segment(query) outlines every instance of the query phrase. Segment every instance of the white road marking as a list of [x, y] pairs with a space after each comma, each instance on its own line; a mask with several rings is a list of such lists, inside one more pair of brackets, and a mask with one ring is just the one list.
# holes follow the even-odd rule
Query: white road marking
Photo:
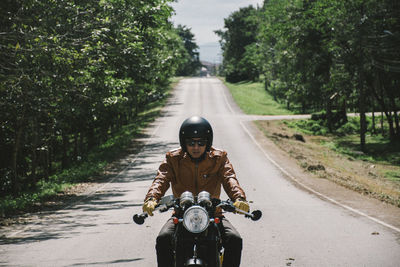
[[242, 122], [240, 122], [241, 126], [263, 153], [269, 161], [275, 165], [278, 169], [286, 175], [293, 181], [308, 191], [309, 191], [318, 196], [327, 200], [328, 201], [348, 210], [355, 213], [359, 215], [367, 218], [375, 222], [391, 229], [399, 233], [400, 233], [400, 229], [394, 226], [384, 222], [376, 218], [372, 217], [367, 214], [363, 212], [346, 205], [339, 202], [313, 189], [304, 184], [288, 172], [269, 156], [269, 155], [262, 147]]
[[[292, 175], [281, 166], [275, 161], [271, 157], [261, 146], [243, 123], [244, 122], [240, 121], [241, 126], [248, 135], [257, 146], [270, 162], [274, 164], [277, 168], [293, 181], [308, 191], [324, 199], [341, 207], [354, 213], [364, 217], [381, 225], [391, 229], [399, 233], [400, 233], [400, 229], [394, 226], [384, 222], [365, 213], [361, 211], [341, 203], [332, 198], [325, 195], [311, 188], [300, 181]], [[231, 113], [236, 114], [230, 104], [224, 91], [223, 93], [225, 101]]]

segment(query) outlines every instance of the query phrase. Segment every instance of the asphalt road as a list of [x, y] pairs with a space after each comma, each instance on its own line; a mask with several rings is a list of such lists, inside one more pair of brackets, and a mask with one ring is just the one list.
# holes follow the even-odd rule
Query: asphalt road
[[260, 221], [253, 222], [239, 215], [227, 214], [228, 218], [236, 227], [244, 239], [242, 266], [247, 267], [272, 266], [400, 266], [400, 230], [368, 217], [327, 200], [324, 196], [303, 189], [285, 175], [276, 164], [272, 163], [268, 156], [269, 151], [264, 151], [251, 134], [254, 130], [249, 120], [256, 117], [243, 116], [232, 101], [229, 93], [219, 80], [214, 78], [195, 78], [182, 80], [177, 87], [171, 100], [162, 116], [153, 123], [141, 140], [144, 145], [141, 151], [126, 158], [127, 166], [108, 183], [103, 184], [85, 198], [59, 211], [34, 217], [33, 223], [5, 228], [0, 231], [0, 266], [122, 266], [155, 267], [156, 263], [154, 246], [156, 236], [169, 215], [157, 213], [140, 226], [132, 223], [132, 215], [141, 211], [143, 198], [166, 151], [178, 147], [178, 130], [184, 119], [192, 115], [201, 115], [209, 120], [214, 130], [214, 146], [225, 149], [237, 173], [240, 182], [251, 202], [251, 209], [261, 209], [264, 215]]

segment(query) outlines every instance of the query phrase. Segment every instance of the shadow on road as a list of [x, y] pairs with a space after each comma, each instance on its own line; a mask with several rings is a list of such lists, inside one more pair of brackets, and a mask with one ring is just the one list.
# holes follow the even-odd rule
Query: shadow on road
[[143, 258], [137, 258], [133, 259], [123, 259], [111, 261], [102, 262], [84, 263], [78, 263], [68, 266], [82, 266], [97, 265], [106, 266], [114, 264], [122, 263], [126, 263], [138, 261], [143, 260]]
[[[130, 199], [129, 195], [136, 186], [129, 186], [126, 184], [155, 179], [154, 178], [157, 168], [165, 152], [177, 147], [177, 143], [157, 142], [143, 144], [140, 152], [130, 155], [123, 159], [121, 164], [115, 167], [114, 175], [96, 182], [96, 190], [91, 193], [79, 196], [72, 197], [66, 200], [61, 208], [57, 210], [44, 211], [32, 215], [26, 225], [18, 225], [14, 228], [19, 230], [10, 231], [5, 228], [0, 230], [0, 245], [13, 244], [25, 244], [57, 239], [77, 237], [83, 233], [101, 231], [101, 226], [121, 224], [130, 224], [131, 217], [127, 216], [126, 221], [117, 221], [112, 216], [112, 212], [118, 212], [124, 209], [132, 210], [132, 208], [141, 206], [143, 199]], [[109, 263], [100, 262], [98, 263], [90, 263], [90, 265], [106, 265]], [[126, 259], [117, 261], [137, 261], [142, 259]], [[88, 265], [88, 263], [82, 263], [82, 265]]]

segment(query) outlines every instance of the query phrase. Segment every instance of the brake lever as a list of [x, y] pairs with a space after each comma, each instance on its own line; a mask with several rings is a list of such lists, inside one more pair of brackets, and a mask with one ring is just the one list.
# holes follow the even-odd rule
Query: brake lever
[[245, 211], [237, 208], [234, 206], [232, 201], [231, 200], [227, 200], [220, 203], [220, 204], [217, 206], [222, 208], [226, 211], [231, 212], [235, 212], [239, 213], [244, 214], [246, 218], [251, 218], [251, 220], [255, 221], [259, 220], [262, 216], [262, 212], [259, 210], [255, 210], [251, 213]]
[[232, 201], [228, 200], [226, 201], [221, 201], [221, 203], [217, 205], [217, 207], [221, 207], [224, 210], [230, 212], [234, 212], [236, 208], [234, 206]]

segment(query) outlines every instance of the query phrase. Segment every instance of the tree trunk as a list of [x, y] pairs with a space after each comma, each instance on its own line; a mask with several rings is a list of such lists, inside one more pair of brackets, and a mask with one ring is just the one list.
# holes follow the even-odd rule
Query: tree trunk
[[48, 148], [49, 154], [48, 163], [48, 167], [47, 165], [49, 175], [52, 175], [53, 173], [53, 169], [52, 167], [54, 159], [54, 150], [53, 143], [55, 142], [51, 141], [49, 146]]
[[381, 133], [383, 137], [385, 135], [384, 122], [384, 114], [389, 118], [390, 115], [386, 104], [385, 103], [384, 99], [385, 99], [384, 91], [381, 84], [380, 77], [379, 73], [377, 73], [377, 77], [375, 79], [373, 84], [373, 88], [372, 92], [378, 104], [381, 108], [381, 118], [380, 122], [381, 126]]
[[79, 139], [79, 133], [77, 132], [75, 132], [74, 137], [74, 142], [73, 159], [74, 163], [77, 159], [79, 154], [79, 145], [78, 147]]
[[95, 145], [95, 136], [94, 127], [91, 127], [87, 129], [87, 140], [88, 138], [87, 143], [88, 151], [92, 149]]
[[330, 133], [334, 132], [333, 131], [332, 122], [332, 102], [331, 97], [330, 97], [327, 102], [326, 111], [327, 124], [329, 132]]
[[81, 155], [85, 154], [87, 150], [84, 143], [84, 132], [82, 129], [79, 136], [79, 147], [80, 155]]
[[[365, 24], [360, 24], [358, 40], [359, 50], [357, 53], [358, 63], [358, 77], [359, 97], [359, 101], [360, 123], [360, 141], [361, 151], [366, 152], [366, 134], [367, 128], [365, 111], [366, 113], [366, 101], [367, 93], [365, 92], [366, 88], [364, 85], [364, 74], [363, 70], [364, 60], [365, 55], [363, 50], [364, 48], [364, 44], [363, 40], [365, 37]], [[360, 9], [360, 14], [363, 15], [365, 10], [364, 4], [361, 4]]]
[[37, 121], [36, 119], [32, 119], [32, 143], [31, 145], [32, 149], [31, 166], [30, 185], [32, 187], [36, 184], [37, 180], [37, 175], [36, 173], [39, 161], [39, 158], [40, 154], [38, 157], [39, 152], [38, 151], [39, 140], [38, 133], [38, 128]]
[[366, 152], [366, 131], [367, 129], [366, 124], [366, 120], [365, 111], [363, 110], [361, 111], [360, 112], [360, 141], [361, 151]]
[[395, 139], [395, 132], [393, 122], [393, 118], [391, 112], [389, 111], [390, 112], [385, 112], [388, 122], [389, 128], [389, 138], [392, 143]]
[[36, 144], [32, 144], [32, 152], [31, 161], [32, 161], [31, 166], [31, 170], [30, 181], [32, 187], [37, 181], [37, 174], [36, 174], [38, 163], [38, 153]]
[[348, 122], [347, 111], [347, 106], [346, 101], [343, 101], [342, 105], [341, 106], [342, 111], [341, 109], [342, 123], [343, 125], [347, 123]]
[[69, 163], [68, 156], [68, 152], [69, 142], [68, 135], [66, 135], [63, 131], [62, 133], [62, 148], [63, 152], [62, 159], [62, 169], [66, 169], [68, 167]]
[[395, 126], [396, 131], [395, 134], [395, 139], [396, 141], [400, 141], [400, 130], [399, 119], [398, 112], [396, 111], [394, 112]]
[[11, 180], [12, 178], [11, 184], [12, 182], [12, 189], [14, 194], [18, 193], [20, 187], [19, 183], [18, 170], [18, 163], [17, 165], [20, 147], [24, 125], [24, 122], [22, 122], [23, 119], [17, 121], [17, 125], [16, 129], [14, 142], [11, 160], [11, 165], [12, 175]]
[[45, 182], [49, 180], [49, 171], [48, 167], [49, 163], [49, 151], [47, 147], [46, 146], [45, 150], [42, 150], [43, 163], [42, 163], [44, 175]]
[[366, 124], [366, 117], [365, 113], [366, 109], [365, 97], [366, 97], [364, 84], [363, 83], [363, 78], [362, 71], [363, 70], [359, 69], [359, 80], [358, 84], [359, 90], [359, 102], [360, 122], [360, 145], [361, 151], [365, 152], [366, 150], [366, 133], [367, 129]]
[[400, 129], [399, 120], [398, 111], [396, 107], [396, 104], [394, 96], [391, 96], [390, 99], [393, 113], [394, 123], [394, 132], [393, 141], [397, 141], [400, 140]]
[[372, 134], [375, 135], [376, 135], [376, 130], [375, 115], [375, 109], [373, 104], [372, 106]]

